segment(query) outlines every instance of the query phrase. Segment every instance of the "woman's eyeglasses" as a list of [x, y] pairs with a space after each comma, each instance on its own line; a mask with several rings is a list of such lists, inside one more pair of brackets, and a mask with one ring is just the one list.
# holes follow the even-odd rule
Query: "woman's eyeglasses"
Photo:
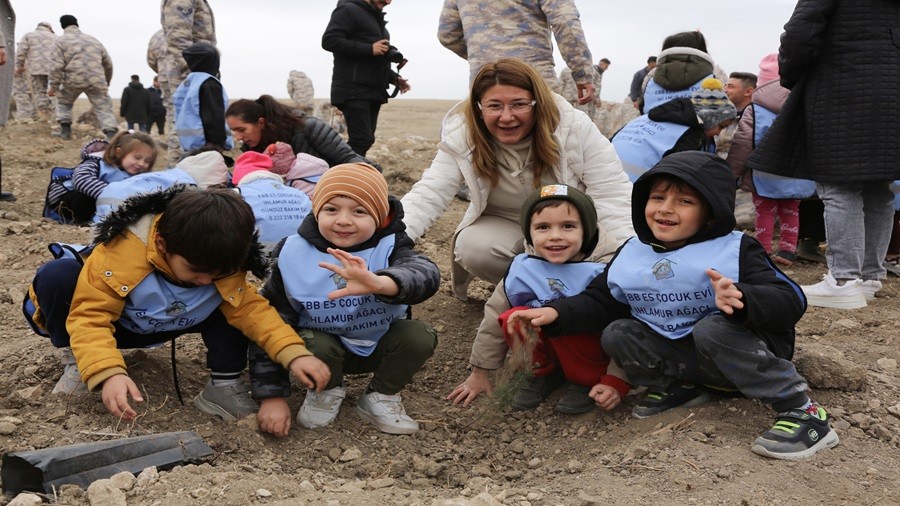
[[484, 115], [489, 116], [500, 116], [507, 106], [512, 114], [522, 114], [530, 112], [536, 104], [536, 100], [532, 100], [530, 101], [517, 101], [507, 104], [493, 102], [488, 104], [484, 104], [478, 103], [478, 106]]

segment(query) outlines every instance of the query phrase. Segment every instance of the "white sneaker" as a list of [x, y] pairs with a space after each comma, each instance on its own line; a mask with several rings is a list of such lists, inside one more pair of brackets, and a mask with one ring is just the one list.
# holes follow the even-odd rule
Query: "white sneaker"
[[54, 394], [75, 395], [79, 395], [88, 393], [87, 385], [80, 380], [80, 373], [70, 348], [60, 348], [60, 362], [64, 369], [63, 373], [50, 393]]
[[800, 286], [807, 298], [808, 305], [841, 309], [855, 309], [867, 307], [866, 298], [860, 285], [864, 282], [858, 279], [850, 280], [840, 287], [829, 272], [824, 275], [822, 281], [814, 285]]
[[866, 300], [871, 300], [875, 298], [875, 294], [882, 289], [883, 286], [881, 281], [877, 280], [865, 280], [860, 283], [860, 288], [864, 295]]
[[335, 420], [339, 412], [340, 407], [346, 395], [346, 391], [341, 385], [340, 386], [318, 393], [313, 390], [307, 390], [306, 398], [297, 415], [297, 421], [303, 426], [310, 429], [320, 428], [328, 425]]
[[400, 394], [386, 395], [375, 392], [371, 392], [362, 396], [357, 403], [356, 410], [360, 417], [376, 426], [380, 431], [391, 434], [413, 434], [419, 430], [419, 424], [405, 413]]

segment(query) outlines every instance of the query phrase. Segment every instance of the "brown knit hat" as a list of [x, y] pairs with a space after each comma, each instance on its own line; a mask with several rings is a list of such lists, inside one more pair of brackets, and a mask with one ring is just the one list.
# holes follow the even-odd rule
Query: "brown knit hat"
[[350, 163], [335, 166], [324, 172], [317, 183], [313, 194], [312, 205], [313, 216], [317, 216], [322, 207], [331, 199], [336, 196], [342, 196], [351, 198], [358, 202], [375, 220], [378, 228], [382, 228], [389, 223], [388, 185], [382, 174], [371, 165], [364, 163]]

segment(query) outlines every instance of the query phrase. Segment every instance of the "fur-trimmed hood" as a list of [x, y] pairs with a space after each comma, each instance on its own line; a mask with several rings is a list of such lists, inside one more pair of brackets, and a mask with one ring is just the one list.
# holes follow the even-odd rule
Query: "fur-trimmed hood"
[[[163, 213], [172, 199], [181, 192], [190, 189], [194, 191], [200, 191], [189, 185], [180, 184], [159, 192], [136, 195], [125, 200], [116, 210], [112, 212], [95, 227], [96, 233], [93, 241], [94, 245], [108, 243], [119, 235], [129, 230], [144, 241], [148, 240], [147, 234], [152, 217]], [[269, 267], [269, 262], [263, 251], [263, 247], [259, 240], [259, 232], [255, 231], [251, 247], [244, 265], [244, 270], [252, 272], [258, 279], [263, 279], [268, 275]]]

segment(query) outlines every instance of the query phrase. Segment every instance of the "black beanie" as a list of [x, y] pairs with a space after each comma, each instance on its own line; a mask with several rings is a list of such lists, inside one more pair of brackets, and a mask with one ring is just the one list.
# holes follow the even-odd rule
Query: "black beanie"
[[570, 186], [560, 184], [544, 186], [532, 192], [524, 201], [520, 221], [527, 244], [534, 246], [530, 233], [530, 225], [534, 207], [541, 201], [550, 200], [562, 200], [571, 203], [579, 213], [584, 232], [583, 241], [581, 252], [587, 255], [591, 255], [599, 240], [599, 236], [597, 223], [598, 219], [593, 200], [586, 194]]
[[63, 15], [60, 19], [60, 23], [63, 29], [69, 26], [73, 25], [78, 26], [78, 21], [74, 16], [66, 14], [68, 15]]

